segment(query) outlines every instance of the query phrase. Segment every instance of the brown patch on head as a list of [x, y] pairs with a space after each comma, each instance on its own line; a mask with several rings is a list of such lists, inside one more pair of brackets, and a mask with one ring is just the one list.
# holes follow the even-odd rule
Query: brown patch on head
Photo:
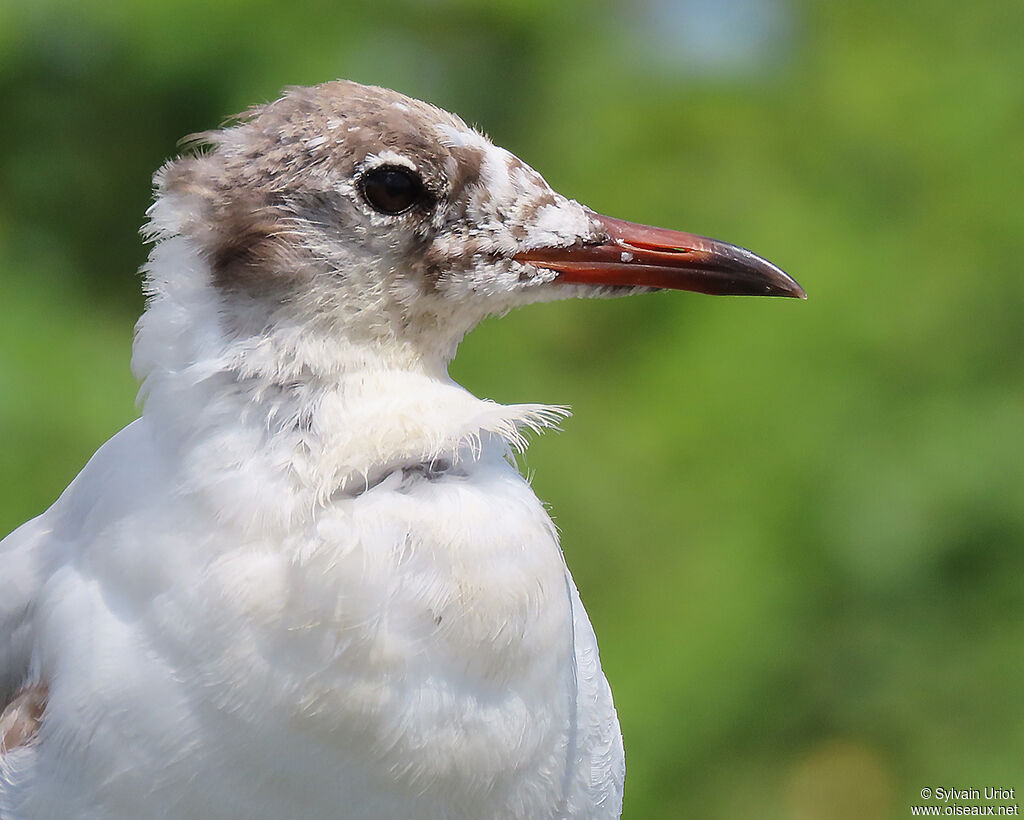
[[199, 203], [198, 214], [186, 227], [209, 262], [214, 284], [221, 289], [254, 293], [280, 289], [294, 280], [302, 265], [289, 241], [288, 215], [270, 191], [259, 185], [230, 187], [221, 182], [217, 172], [222, 170], [215, 156], [181, 160], [170, 167], [162, 178], [162, 189], [170, 194], [191, 197]]
[[456, 163], [456, 171], [451, 181], [451, 193], [452, 199], [459, 199], [466, 195], [467, 189], [479, 185], [484, 157], [484, 153], [480, 148], [469, 146], [459, 146], [449, 149]]
[[521, 241], [527, 238], [530, 226], [540, 209], [547, 206], [557, 206], [558, 201], [553, 192], [546, 191], [532, 198], [518, 213], [516, 222], [509, 226], [510, 231], [515, 239]]
[[482, 168], [485, 158], [484, 150], [475, 146], [454, 146], [449, 149], [451, 158], [449, 162], [450, 192], [448, 199], [447, 219], [449, 223], [464, 220], [471, 205], [479, 208], [491, 201], [491, 193], [481, 180]]
[[281, 264], [287, 257], [287, 250], [281, 238], [281, 226], [271, 208], [251, 202], [238, 201], [224, 204], [222, 217], [218, 222], [209, 255], [215, 285], [227, 290], [262, 291], [283, 283], [276, 280], [289, 277]]
[[548, 186], [542, 175], [532, 167], [514, 155], [510, 154], [506, 159], [506, 164], [510, 178], [523, 177], [536, 188], [540, 190], [546, 190]]
[[517, 170], [526, 170], [528, 167], [523, 161], [513, 154], [510, 153], [506, 155], [506, 165], [509, 175], [513, 176]]
[[443, 110], [388, 89], [341, 81], [314, 86], [289, 88], [284, 96], [243, 116], [243, 123], [235, 129], [228, 129], [217, 142], [220, 146], [241, 144], [242, 151], [229, 151], [247, 167], [244, 175], [257, 180], [273, 180], [278, 187], [290, 185], [307, 177], [310, 169], [332, 170], [346, 178], [367, 156], [393, 150], [419, 166], [429, 188], [436, 188], [446, 181], [431, 175], [442, 170], [448, 150], [438, 143], [439, 126], [465, 131], [470, 130], [461, 119]]
[[446, 274], [468, 270], [476, 262], [489, 252], [484, 241], [467, 237], [462, 240], [458, 252], [444, 251], [434, 246], [428, 246], [414, 264], [414, 268], [419, 274], [421, 279], [431, 291], [435, 291]]
[[309, 88], [291, 88], [282, 98], [241, 115], [236, 125], [197, 137], [211, 150], [173, 162], [156, 178], [161, 192], [190, 198], [195, 216], [185, 227], [211, 264], [214, 284], [220, 289], [267, 292], [305, 281], [320, 265], [308, 249], [310, 235], [337, 226], [346, 205], [339, 186], [352, 185], [363, 161], [389, 150], [414, 163], [429, 194], [461, 203], [479, 180], [483, 154], [479, 149], [465, 146], [446, 147], [439, 138], [446, 128], [470, 132], [460, 118], [424, 103], [386, 89], [340, 81]]
[[514, 178], [518, 175], [525, 177], [536, 186], [541, 188], [546, 187], [546, 183], [541, 174], [529, 165], [513, 154], [509, 154], [506, 158], [506, 164], [510, 178]]
[[48, 696], [48, 687], [44, 681], [19, 690], [11, 701], [0, 714], [0, 754], [12, 751], [31, 742], [36, 736], [46, 708]]

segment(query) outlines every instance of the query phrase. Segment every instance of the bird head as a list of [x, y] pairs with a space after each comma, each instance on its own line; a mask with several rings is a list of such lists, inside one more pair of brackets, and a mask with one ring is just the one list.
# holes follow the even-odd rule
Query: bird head
[[[321, 338], [388, 351], [400, 360], [424, 359], [448, 362], [463, 335], [484, 317], [527, 303], [576, 296], [614, 295], [649, 289], [670, 288], [721, 294], [804, 296], [799, 285], [779, 269], [744, 249], [694, 235], [630, 223], [597, 214], [553, 190], [539, 173], [448, 112], [389, 90], [340, 81], [309, 88], [292, 88], [275, 102], [253, 109], [226, 128], [198, 136], [198, 151], [168, 163], [158, 174], [153, 234], [159, 238], [184, 237], [206, 263], [208, 283], [221, 300], [219, 311], [228, 333], [241, 338], [286, 325]], [[150, 266], [150, 289], [159, 295], [161, 287]]]

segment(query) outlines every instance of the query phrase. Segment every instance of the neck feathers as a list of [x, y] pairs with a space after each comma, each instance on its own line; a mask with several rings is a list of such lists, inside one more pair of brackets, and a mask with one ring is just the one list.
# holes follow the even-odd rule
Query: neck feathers
[[[280, 317], [253, 330], [259, 306], [249, 304], [227, 313], [205, 261], [184, 236], [152, 233], [160, 238], [145, 269], [150, 302], [137, 327], [132, 369], [143, 382], [144, 413], [164, 450], [183, 472], [184, 485], [199, 490], [222, 518], [244, 509], [261, 520], [238, 523], [266, 528], [274, 515], [284, 527], [341, 494], [355, 495], [399, 468], [440, 462], [455, 464], [524, 449], [526, 432], [553, 427], [569, 413], [565, 408], [536, 405], [503, 405], [476, 398], [449, 379], [446, 357], [417, 355], [416, 351], [352, 341], [323, 327], [294, 326]], [[266, 504], [240, 503], [235, 494], [257, 491], [267, 495]]]

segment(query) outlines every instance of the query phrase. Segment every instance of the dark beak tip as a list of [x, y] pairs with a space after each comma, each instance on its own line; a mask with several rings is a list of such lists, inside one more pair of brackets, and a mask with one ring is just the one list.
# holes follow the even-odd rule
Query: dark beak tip
[[791, 278], [787, 276], [787, 282], [783, 286], [775, 288], [770, 295], [797, 299], [806, 301], [808, 297], [806, 292], [801, 285]]

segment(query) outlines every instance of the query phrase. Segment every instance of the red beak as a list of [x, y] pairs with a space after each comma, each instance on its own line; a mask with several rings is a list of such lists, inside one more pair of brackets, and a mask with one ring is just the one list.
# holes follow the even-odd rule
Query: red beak
[[589, 214], [607, 236], [603, 241], [566, 247], [533, 249], [516, 255], [515, 260], [559, 272], [558, 283], [615, 286], [637, 286], [685, 290], [717, 295], [755, 295], [806, 298], [805, 292], [797, 282], [777, 267], [747, 250], [727, 243], [692, 234], [637, 224], [597, 214]]

